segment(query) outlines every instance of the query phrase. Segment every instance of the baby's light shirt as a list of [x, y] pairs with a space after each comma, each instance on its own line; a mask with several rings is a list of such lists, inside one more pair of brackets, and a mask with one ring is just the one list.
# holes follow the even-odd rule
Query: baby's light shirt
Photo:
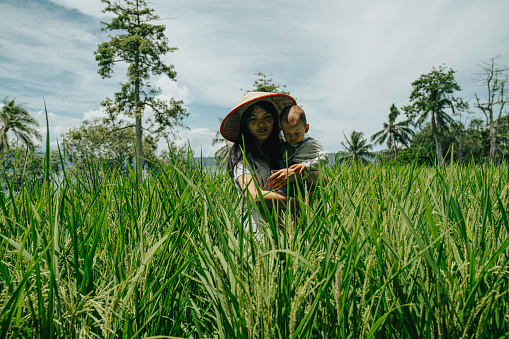
[[317, 141], [311, 137], [307, 137], [294, 147], [287, 142], [284, 142], [282, 148], [282, 159], [280, 163], [281, 168], [285, 168], [294, 164], [303, 163], [306, 167], [307, 170], [317, 170], [320, 164], [323, 166], [327, 164], [329, 160], [327, 154]]

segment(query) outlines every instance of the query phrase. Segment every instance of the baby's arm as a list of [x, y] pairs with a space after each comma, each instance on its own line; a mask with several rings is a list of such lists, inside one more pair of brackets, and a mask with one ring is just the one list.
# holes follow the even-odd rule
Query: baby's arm
[[308, 170], [315, 170], [319, 168], [319, 163], [323, 166], [327, 164], [329, 160], [326, 152], [317, 141], [311, 138], [309, 141], [304, 144], [305, 148], [302, 151], [303, 155], [301, 156], [306, 158], [304, 159], [298, 159], [298, 155], [295, 160], [305, 165]]
[[318, 169], [320, 164], [325, 166], [328, 162], [328, 155], [318, 142], [312, 138], [301, 146], [292, 160], [296, 163], [286, 168], [279, 170], [273, 170], [271, 175], [268, 179], [270, 185], [277, 190], [287, 185], [287, 183], [292, 182], [296, 179], [310, 184], [315, 185], [320, 181], [326, 185], [327, 181], [324, 175]]

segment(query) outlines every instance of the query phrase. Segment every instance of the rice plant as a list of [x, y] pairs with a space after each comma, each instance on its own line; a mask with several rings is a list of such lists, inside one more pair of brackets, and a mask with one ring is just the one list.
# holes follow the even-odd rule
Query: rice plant
[[[122, 173], [104, 169], [92, 160], [83, 171], [70, 172], [58, 183], [52, 182], [51, 167], [42, 162], [46, 176], [14, 191], [5, 175], [6, 187], [0, 199], [0, 337], [129, 338], [370, 338], [509, 337], [509, 249], [508, 195], [509, 168], [488, 165], [474, 166], [421, 167], [414, 165], [367, 166], [355, 165], [323, 168], [329, 183], [304, 198], [297, 208], [284, 215], [284, 232], [270, 217], [262, 232], [255, 234], [244, 226], [241, 198], [231, 179], [221, 170], [209, 170], [201, 162], [175, 156], [168, 164], [153, 168], [143, 179], [138, 179], [133, 170]], [[267, 206], [248, 203], [248, 209], [264, 211]]]

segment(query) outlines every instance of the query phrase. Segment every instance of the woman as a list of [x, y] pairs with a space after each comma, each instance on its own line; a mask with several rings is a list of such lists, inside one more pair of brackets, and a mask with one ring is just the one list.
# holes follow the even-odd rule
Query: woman
[[[263, 199], [270, 209], [284, 209], [287, 203], [296, 199], [279, 194], [275, 192], [299, 176], [290, 169], [279, 169], [279, 163], [281, 152], [281, 141], [279, 133], [279, 115], [284, 107], [296, 104], [295, 99], [288, 95], [278, 93], [256, 92], [248, 92], [226, 117], [222, 122], [220, 130], [223, 137], [235, 143], [229, 153], [227, 164], [227, 170], [244, 196], [251, 201], [258, 203]], [[251, 214], [251, 223], [248, 217], [246, 221], [253, 226], [253, 231], [257, 232], [260, 227], [260, 218], [254, 210]], [[313, 171], [304, 180], [312, 184], [316, 184], [321, 174], [317, 171]], [[267, 216], [261, 215], [265, 221]]]

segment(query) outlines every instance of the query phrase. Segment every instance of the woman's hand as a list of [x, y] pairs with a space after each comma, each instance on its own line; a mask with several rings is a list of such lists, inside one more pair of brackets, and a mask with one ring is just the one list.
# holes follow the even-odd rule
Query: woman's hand
[[273, 174], [267, 179], [269, 184], [273, 189], [278, 190], [284, 187], [289, 183], [295, 181], [295, 175], [296, 171], [295, 171], [290, 167], [291, 168], [286, 168], [279, 170], [272, 170]]

